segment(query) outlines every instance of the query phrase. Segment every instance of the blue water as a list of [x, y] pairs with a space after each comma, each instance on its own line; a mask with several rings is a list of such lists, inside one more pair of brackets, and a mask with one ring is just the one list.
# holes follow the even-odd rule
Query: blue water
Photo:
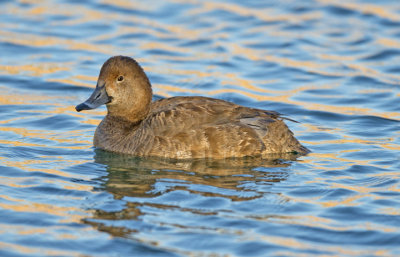
[[[0, 256], [400, 256], [400, 6], [397, 0], [375, 1], [362, 0], [344, 1], [322, 0], [294, 1], [140, 1], [35, 1], [2, 1], [0, 11]], [[93, 89], [101, 66], [106, 59], [117, 53], [138, 59], [149, 76], [156, 96], [201, 95], [224, 99], [248, 106], [278, 111], [299, 122], [288, 124], [298, 138], [313, 153], [295, 160], [280, 160], [267, 162], [247, 160], [178, 162], [133, 158], [100, 151], [92, 148], [92, 138], [97, 125], [105, 114], [105, 108], [81, 113], [75, 112], [74, 106], [87, 98]]]

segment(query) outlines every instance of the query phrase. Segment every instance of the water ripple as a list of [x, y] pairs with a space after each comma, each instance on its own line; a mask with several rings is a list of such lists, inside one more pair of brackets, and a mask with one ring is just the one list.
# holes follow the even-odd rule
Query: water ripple
[[[0, 121], [0, 256], [7, 256], [259, 256], [399, 256], [399, 173], [399, 68], [397, 62], [400, 53], [399, 8], [397, 1], [346, 1], [318, 0], [274, 2], [270, 1], [155, 1], [150, 5], [136, 1], [44, 1], [4, 2], [1, 9], [0, 50], [3, 54], [0, 63], [1, 114]], [[74, 106], [88, 97], [95, 85], [101, 64], [110, 56], [119, 54], [132, 56], [142, 64], [153, 85], [154, 99], [179, 95], [204, 95], [228, 100], [251, 107], [275, 110], [301, 123], [286, 122], [299, 140], [312, 149], [313, 153], [296, 160], [286, 160], [283, 155], [264, 162], [252, 159], [217, 161], [208, 160], [176, 161], [136, 158], [107, 153], [92, 148], [92, 136], [97, 125], [105, 114], [105, 108], [83, 113], [75, 113]]]

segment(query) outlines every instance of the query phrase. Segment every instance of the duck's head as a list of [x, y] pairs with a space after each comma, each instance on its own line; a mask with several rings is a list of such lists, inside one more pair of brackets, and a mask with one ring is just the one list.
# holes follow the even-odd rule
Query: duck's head
[[147, 115], [151, 101], [152, 95], [151, 85], [145, 73], [138, 63], [132, 58], [124, 56], [114, 56], [107, 60], [103, 65], [100, 72], [95, 90], [89, 98], [84, 102], [75, 107], [77, 111], [88, 110], [96, 108], [106, 103], [108, 115], [119, 117], [132, 122], [136, 122], [142, 119]]

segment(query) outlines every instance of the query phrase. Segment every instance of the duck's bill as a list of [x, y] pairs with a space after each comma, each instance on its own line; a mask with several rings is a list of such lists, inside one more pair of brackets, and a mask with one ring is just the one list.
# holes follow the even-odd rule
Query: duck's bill
[[105, 88], [105, 84], [100, 85], [98, 84], [95, 89], [91, 96], [84, 102], [80, 104], [75, 107], [76, 111], [79, 112], [83, 110], [89, 110], [94, 109], [104, 104], [110, 103], [111, 99], [108, 95]]

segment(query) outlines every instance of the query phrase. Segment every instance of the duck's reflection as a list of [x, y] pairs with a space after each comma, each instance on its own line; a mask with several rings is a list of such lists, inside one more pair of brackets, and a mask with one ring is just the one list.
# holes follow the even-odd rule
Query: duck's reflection
[[257, 158], [212, 160], [208, 159], [190, 160], [177, 160], [154, 158], [142, 158], [96, 150], [94, 158], [96, 163], [105, 164], [108, 172], [103, 189], [113, 194], [115, 198], [120, 199], [125, 196], [142, 197], [154, 197], [154, 190], [155, 183], [159, 180], [164, 180], [168, 179], [185, 181], [186, 183], [208, 185], [220, 188], [239, 190], [237, 186], [242, 182], [251, 179], [273, 182], [279, 182], [287, 176], [282, 169], [275, 169], [290, 166], [289, 158], [294, 159], [295, 155], [271, 155], [271, 159], [263, 160]]
[[[139, 220], [138, 216], [146, 215], [142, 211], [142, 206], [154, 207], [160, 209], [182, 208], [174, 205], [155, 203], [148, 199], [176, 190], [186, 190], [191, 193], [198, 194], [207, 197], [221, 197], [228, 198], [232, 201], [246, 201], [260, 197], [268, 192], [264, 191], [257, 191], [257, 184], [270, 185], [285, 180], [288, 175], [287, 167], [290, 166], [291, 161], [297, 157], [293, 155], [276, 155], [267, 160], [256, 159], [252, 158], [242, 159], [206, 160], [176, 160], [153, 158], [142, 158], [96, 150], [94, 158], [96, 163], [105, 165], [108, 172], [107, 176], [102, 178], [103, 183], [99, 189], [111, 193], [116, 201], [125, 197], [141, 198], [141, 201], [127, 201], [123, 209], [119, 211], [96, 210], [91, 221], [85, 221], [98, 229], [109, 233], [115, 236], [124, 236], [136, 231], [122, 227], [108, 226], [101, 222], [94, 222], [94, 220]], [[197, 191], [190, 185], [199, 185], [214, 189], [207, 192], [203, 190]], [[183, 210], [197, 213], [196, 209], [190, 210]], [[269, 187], [261, 186], [262, 190]], [[253, 184], [247, 188], [246, 184]]]

